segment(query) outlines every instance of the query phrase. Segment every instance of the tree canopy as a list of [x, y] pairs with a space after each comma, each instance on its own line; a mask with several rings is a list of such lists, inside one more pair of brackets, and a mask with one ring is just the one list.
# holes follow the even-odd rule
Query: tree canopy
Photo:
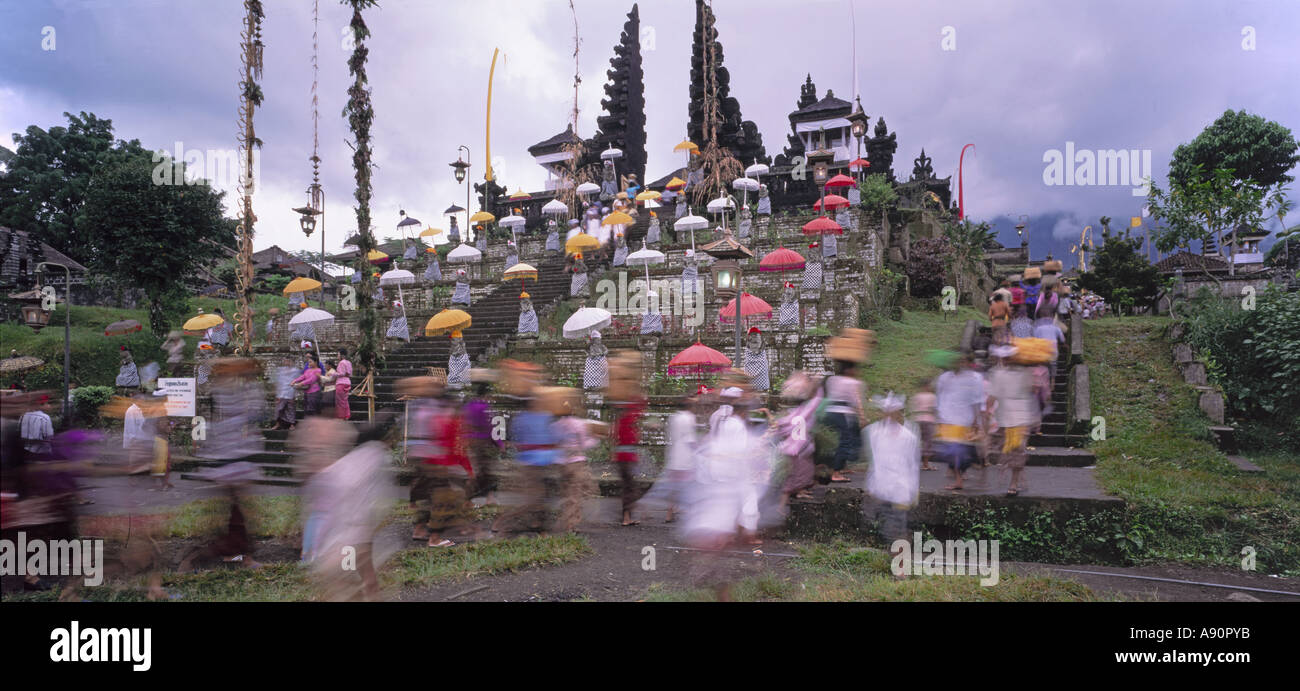
[[156, 166], [173, 166], [174, 180], [183, 180], [184, 164], [167, 158], [155, 165], [147, 154], [125, 157], [97, 172], [85, 192], [84, 207], [76, 220], [77, 227], [85, 229], [89, 268], [145, 292], [151, 330], [158, 335], [165, 333], [169, 323], [187, 309], [183, 282], [195, 269], [223, 256], [223, 246], [234, 238], [235, 222], [223, 216], [222, 194], [205, 185], [155, 184], [153, 174]]
[[1254, 185], [1265, 188], [1294, 181], [1286, 172], [1300, 163], [1300, 145], [1288, 128], [1260, 116], [1241, 111], [1228, 110], [1213, 123], [1208, 126], [1193, 140], [1176, 148], [1170, 162], [1169, 177], [1171, 186], [1184, 186], [1211, 176], [1216, 169], [1229, 169], [1238, 181], [1250, 180]]
[[1079, 286], [1096, 293], [1111, 303], [1141, 305], [1153, 303], [1159, 291], [1160, 283], [1159, 271], [1140, 253], [1141, 239], [1107, 235], [1104, 243], [1095, 256], [1092, 270], [1081, 274], [1078, 281]]

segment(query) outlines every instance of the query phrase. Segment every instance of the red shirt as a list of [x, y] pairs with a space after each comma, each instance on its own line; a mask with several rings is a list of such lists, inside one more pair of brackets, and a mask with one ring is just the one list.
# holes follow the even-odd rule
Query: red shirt
[[639, 442], [639, 425], [644, 409], [644, 405], [641, 401], [619, 404], [617, 418], [613, 426], [614, 442], [616, 446], [614, 457], [615, 462], [638, 462], [638, 454], [634, 448], [623, 448], [637, 446]]
[[473, 473], [466, 449], [466, 439], [459, 416], [445, 411], [441, 411], [432, 419], [430, 437], [433, 442], [433, 453], [423, 461], [431, 465], [453, 466], [458, 465], [464, 467], [472, 477]]

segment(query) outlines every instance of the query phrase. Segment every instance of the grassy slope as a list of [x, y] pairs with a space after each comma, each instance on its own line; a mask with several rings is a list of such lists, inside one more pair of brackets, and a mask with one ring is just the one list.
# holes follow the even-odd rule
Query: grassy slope
[[1268, 472], [1251, 475], [1238, 471], [1210, 441], [1207, 418], [1198, 410], [1195, 390], [1185, 384], [1173, 363], [1170, 343], [1163, 336], [1167, 318], [1129, 318], [1089, 321], [1085, 329], [1084, 349], [1091, 376], [1092, 413], [1105, 417], [1107, 439], [1091, 444], [1098, 457], [1098, 480], [1106, 490], [1125, 499], [1137, 511], [1138, 523], [1148, 529], [1145, 548], [1149, 558], [1238, 566], [1245, 546], [1255, 548], [1260, 569], [1296, 573], [1300, 564], [1300, 465], [1280, 454], [1252, 458]]
[[[119, 347], [124, 344], [131, 349], [138, 366], [154, 360], [165, 363], [165, 354], [160, 349], [162, 340], [150, 334], [147, 310], [91, 306], [80, 306], [73, 304], [71, 319], [71, 379], [82, 386], [96, 385], [113, 386], [119, 367]], [[0, 357], [6, 357], [11, 348], [23, 355], [33, 355], [47, 361], [41, 368], [24, 376], [27, 386], [36, 389], [62, 389], [65, 307], [60, 305], [50, 319], [50, 325], [37, 334], [19, 322], [0, 322]], [[254, 310], [254, 343], [260, 341], [270, 307], [279, 307], [283, 313], [288, 301], [282, 296], [263, 294], [256, 296]], [[201, 309], [208, 313], [219, 307], [229, 316], [235, 312], [235, 301], [206, 298], [190, 298], [191, 315]], [[125, 319], [135, 319], [143, 325], [143, 330], [128, 336], [106, 337], [102, 332], [108, 324]], [[187, 356], [191, 356], [199, 338], [191, 336], [187, 338]], [[0, 386], [7, 386], [17, 378], [0, 376]], [[179, 330], [182, 320], [171, 327]]]
[[985, 325], [987, 321], [980, 312], [967, 306], [961, 306], [958, 311], [951, 313], [920, 311], [905, 311], [902, 321], [883, 320], [875, 330], [878, 344], [863, 375], [871, 395], [883, 394], [888, 390], [909, 394], [917, 391], [919, 380], [937, 375], [940, 370], [924, 362], [925, 350], [930, 349], [957, 349], [965, 323], [972, 318]]

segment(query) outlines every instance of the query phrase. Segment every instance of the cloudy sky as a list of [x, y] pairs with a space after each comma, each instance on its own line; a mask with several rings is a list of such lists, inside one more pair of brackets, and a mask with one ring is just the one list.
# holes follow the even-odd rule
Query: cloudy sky
[[[1084, 225], [1105, 214], [1122, 220], [1141, 211], [1131, 185], [1045, 185], [1045, 158], [1052, 150], [1149, 150], [1153, 175], [1163, 185], [1170, 153], [1229, 108], [1260, 114], [1300, 133], [1299, 3], [1288, 0], [1187, 3], [1178, 0], [1067, 2], [939, 0], [713, 0], [726, 61], [744, 116], [757, 122], [770, 156], [780, 152], [805, 73], [846, 100], [857, 90], [870, 117], [883, 117], [900, 142], [893, 170], [905, 179], [922, 147], [940, 176], [955, 175], [962, 145], [975, 144], [964, 165], [967, 214], [995, 222], [1005, 243], [1014, 242], [1013, 218], [1029, 217], [1036, 256], [1050, 233], [1059, 256]], [[482, 180], [488, 74], [494, 47], [501, 50], [493, 93], [491, 151], [498, 180], [510, 188], [540, 189], [546, 173], [528, 157], [526, 147], [564, 129], [573, 101], [573, 19], [566, 0], [385, 0], [365, 15], [373, 33], [368, 68], [375, 106], [374, 215], [378, 236], [394, 235], [400, 207], [427, 223], [442, 225], [441, 210], [466, 196], [448, 167], [462, 144], [470, 147], [473, 179]], [[0, 144], [12, 147], [9, 133], [64, 123], [63, 111], [87, 111], [113, 120], [118, 138], [138, 138], [150, 149], [228, 151], [236, 147], [241, 3], [234, 0], [0, 0]], [[264, 106], [256, 114], [257, 133], [263, 141], [256, 247], [319, 248], [319, 237], [304, 238], [290, 209], [303, 204], [310, 179], [312, 0], [266, 0]], [[681, 162], [670, 150], [685, 134], [693, 0], [645, 0], [640, 3], [647, 100], [649, 177], [656, 178]], [[348, 130], [341, 114], [348, 83], [345, 30], [350, 13], [335, 0], [319, 0], [320, 142], [327, 203], [327, 245], [333, 251], [356, 229]], [[581, 43], [580, 135], [593, 133], [609, 59], [631, 1], [574, 0]]]

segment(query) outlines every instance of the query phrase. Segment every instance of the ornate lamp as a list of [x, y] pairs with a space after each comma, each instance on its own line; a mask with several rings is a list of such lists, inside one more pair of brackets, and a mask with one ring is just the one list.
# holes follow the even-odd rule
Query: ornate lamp
[[293, 209], [296, 213], [300, 214], [299, 222], [302, 230], [306, 236], [310, 237], [316, 226], [316, 216], [323, 212], [309, 206], [305, 206]]
[[466, 172], [470, 165], [469, 163], [464, 162], [458, 153], [458, 161], [448, 164], [455, 169], [454, 170], [455, 179], [459, 183], [465, 182]]
[[847, 118], [851, 125], [851, 132], [858, 142], [858, 156], [860, 159], [862, 141], [868, 129], [869, 119], [863, 110], [860, 101], [860, 96], [856, 99], [856, 106], [854, 110]]
[[48, 324], [53, 311], [43, 309], [42, 304], [43, 299], [39, 286], [33, 290], [9, 295], [9, 297], [21, 303], [21, 312], [24, 324], [32, 328], [34, 332], [38, 332]]

